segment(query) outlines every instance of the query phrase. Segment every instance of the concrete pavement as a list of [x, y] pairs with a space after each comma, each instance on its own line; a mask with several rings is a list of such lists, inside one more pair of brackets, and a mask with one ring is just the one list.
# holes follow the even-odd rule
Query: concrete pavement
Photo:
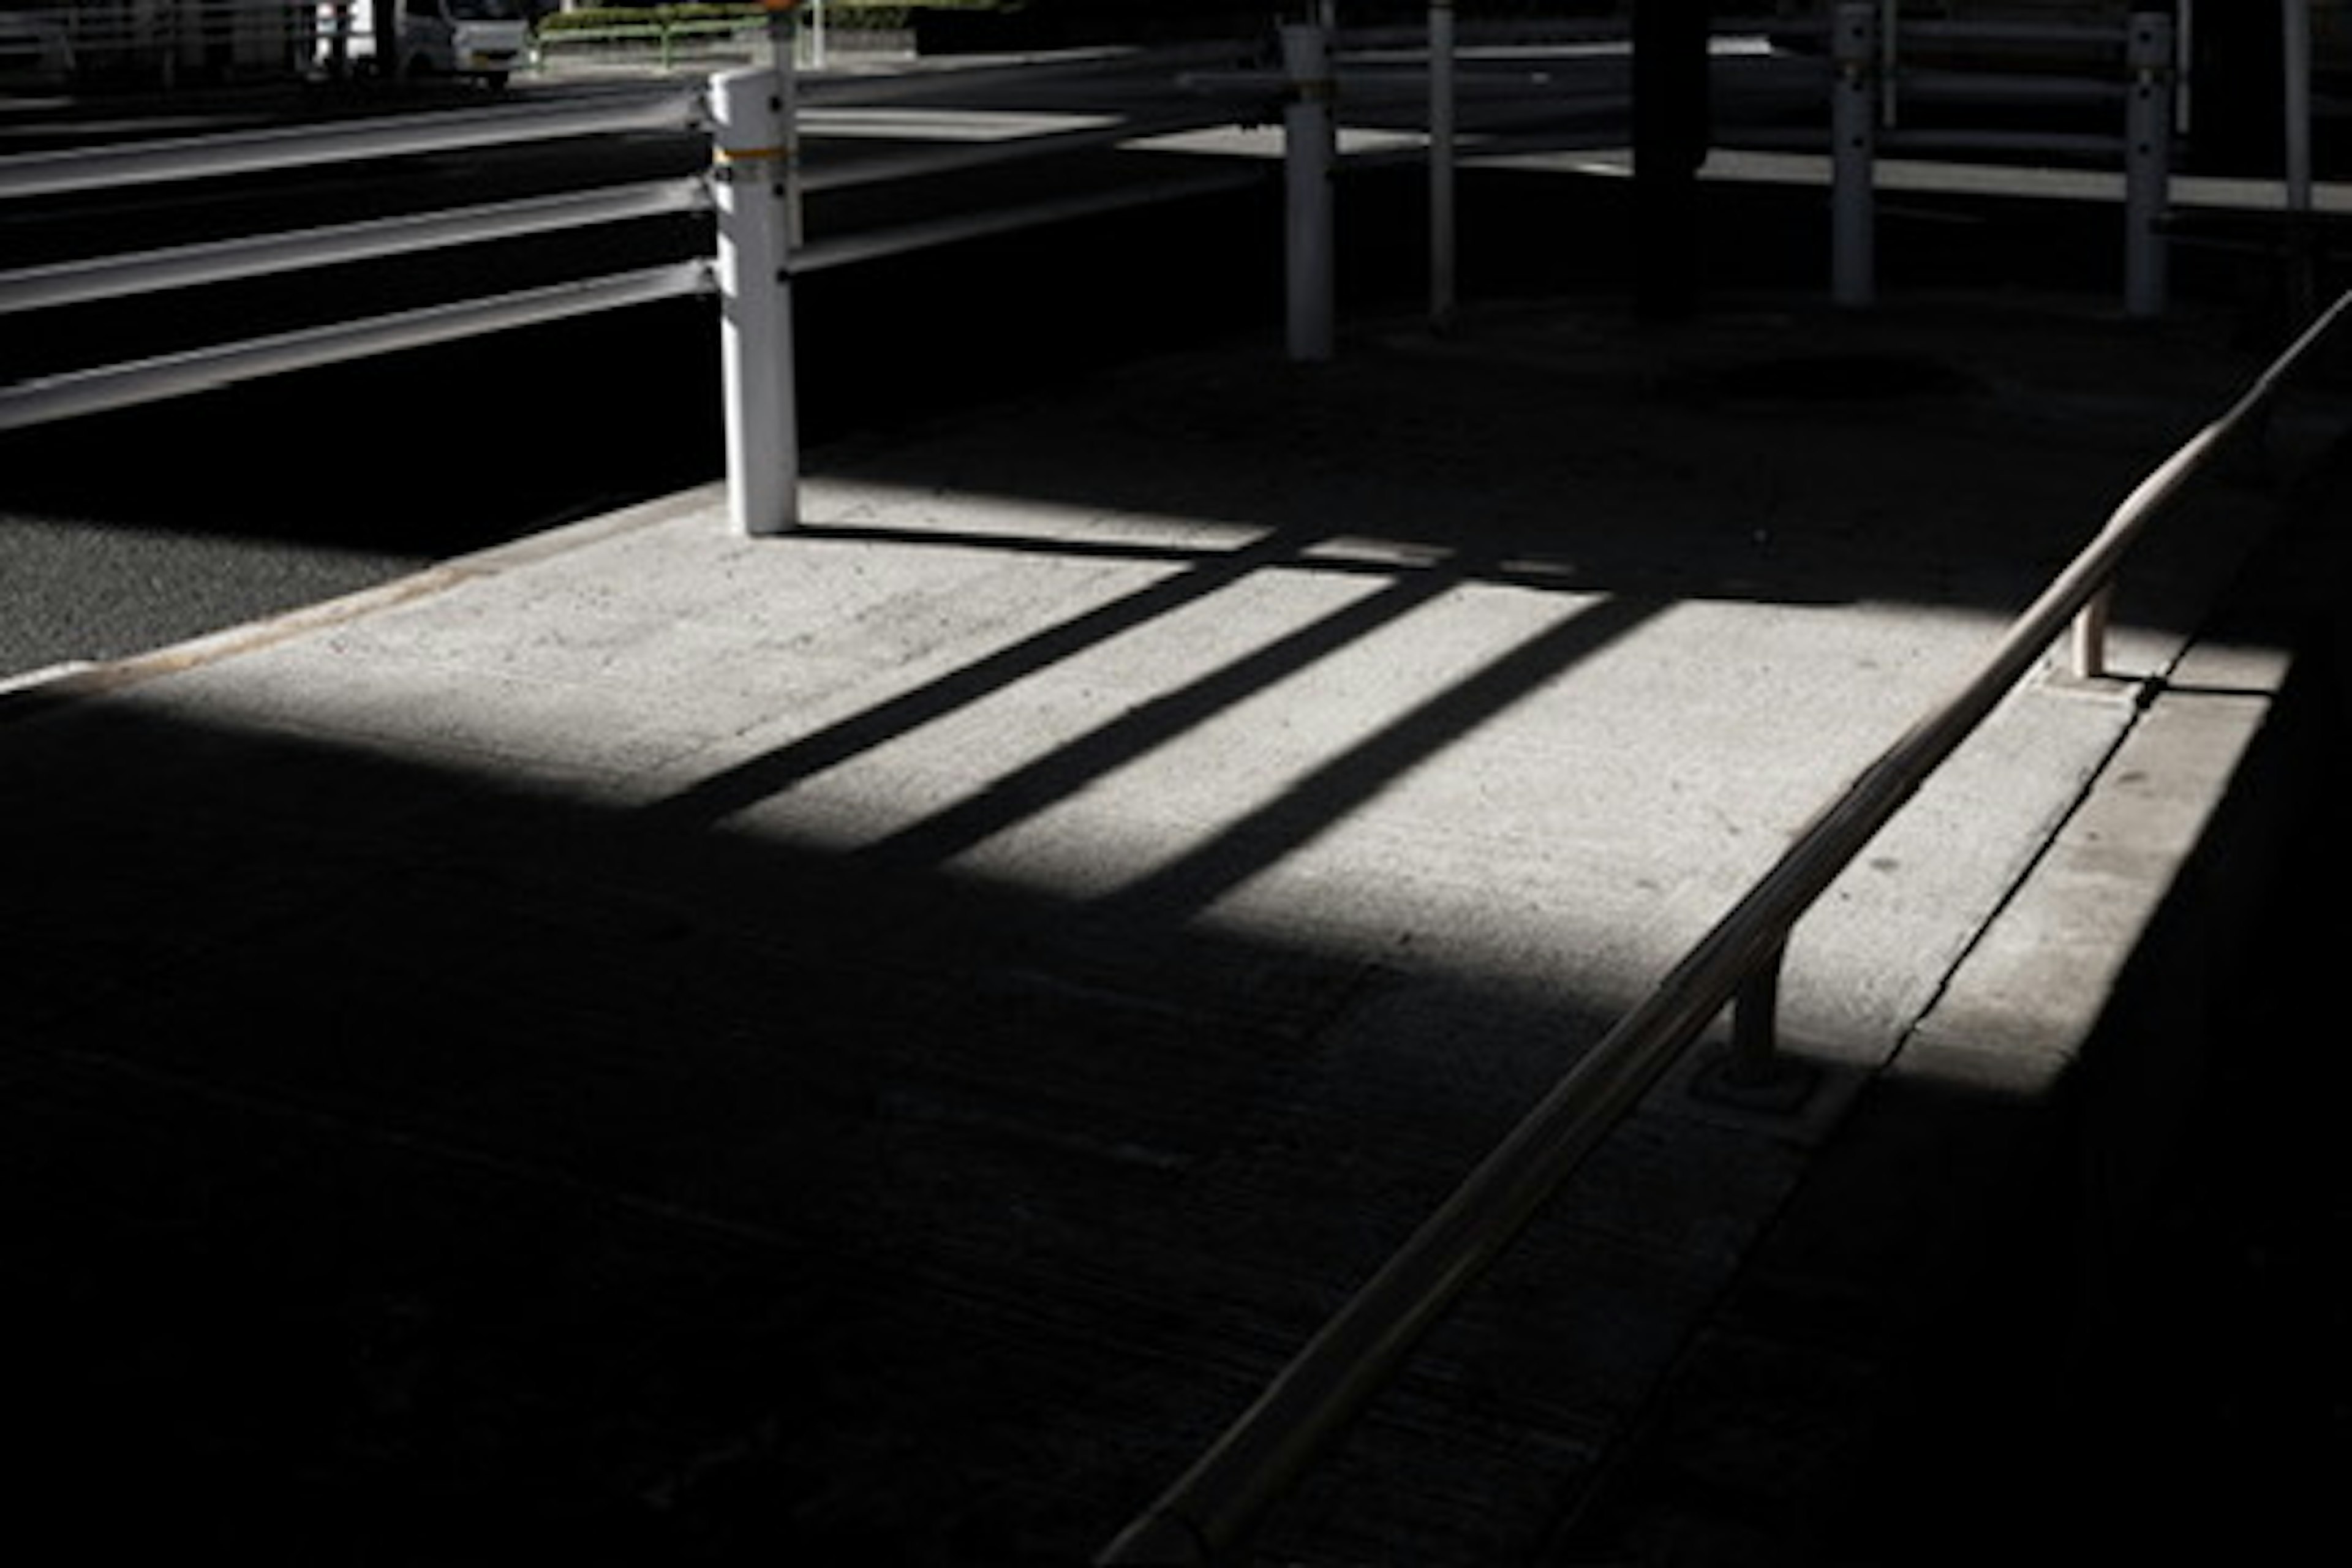
[[[1443, 338], [1407, 321], [1358, 327], [1328, 366], [1287, 366], [1270, 342], [1216, 343], [820, 454], [796, 535], [733, 539], [710, 489], [592, 521], [356, 596], [16, 694], [0, 721], [12, 1016], [0, 1063], [24, 1406], [50, 1436], [32, 1488], [101, 1540], [215, 1539], [283, 1560], [1046, 1563], [1081, 1561], [1171, 1478], [1559, 1074], [1699, 936], [1818, 806], [1956, 682], [2131, 484], [2259, 368], [2214, 320], [2127, 324], [2079, 300], [1922, 298], [1861, 318], [1759, 297], [1669, 328], [1561, 302], [1481, 308]], [[2292, 665], [2273, 625], [2203, 637], [2327, 430], [2324, 402], [2289, 411], [2273, 449], [2200, 490], [2126, 576], [2111, 681], [2029, 680], [1800, 928], [1783, 1032], [1836, 1088], [1788, 1118], [1711, 1106], [1676, 1078], [1629, 1122], [1269, 1531], [1283, 1562], [1817, 1561], [1870, 1552], [1869, 1459], [1946, 1354], [1924, 1286], [1969, 1277], [2008, 1192], [2074, 1123], [2068, 1081], [2270, 723]]]

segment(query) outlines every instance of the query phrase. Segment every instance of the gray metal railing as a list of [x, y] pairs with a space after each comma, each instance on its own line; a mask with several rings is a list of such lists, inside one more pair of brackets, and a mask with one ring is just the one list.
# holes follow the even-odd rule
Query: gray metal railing
[[[1832, 294], [1841, 305], [1865, 306], [1875, 299], [1874, 174], [1877, 158], [1888, 152], [2087, 156], [2112, 160], [2124, 173], [2124, 293], [2126, 310], [2137, 317], [2161, 314], [2167, 299], [2166, 247], [2158, 225], [2168, 198], [2178, 110], [2179, 57], [2171, 16], [2134, 11], [2118, 24], [1902, 23], [1901, 42], [1958, 41], [2088, 44], [2116, 57], [2109, 75], [2009, 77], [1976, 70], [1921, 76], [1902, 67], [1893, 8], [1882, 0], [1843, 0], [1831, 10], [1828, 51], [1832, 66]], [[1904, 130], [1898, 124], [1899, 99], [2122, 106], [2119, 123], [2107, 134], [1976, 129]]]
[[394, 351], [698, 293], [719, 293], [731, 514], [745, 532], [773, 532], [796, 521], [797, 466], [789, 295], [793, 276], [1230, 186], [1255, 173], [1181, 176], [803, 242], [798, 213], [802, 194], [1074, 154], [1214, 121], [1200, 114], [1112, 122], [984, 145], [937, 148], [803, 174], [793, 71], [762, 65], [655, 91], [615, 91], [548, 100], [17, 155], [0, 160], [0, 202], [438, 153], [647, 132], [709, 132], [714, 145], [707, 174], [20, 268], [0, 273], [0, 317], [656, 216], [709, 212], [719, 227], [717, 254], [629, 271], [0, 384], [0, 431], [74, 417]]
[[[701, 128], [708, 118], [699, 89], [465, 112], [404, 116], [25, 155], [0, 161], [0, 199], [42, 196], [596, 134]], [[45, 375], [0, 386], [0, 429], [16, 428], [207, 390], [255, 378], [709, 289], [709, 263], [693, 260], [184, 351], [172, 354]], [[680, 179], [37, 266], [0, 273], [0, 316], [607, 223], [710, 207], [702, 180]]]
[[1772, 1017], [1780, 963], [1792, 927], [2073, 624], [2077, 668], [2096, 671], [2101, 605], [2126, 554], [2218, 453], [2264, 417], [2281, 389], [2352, 310], [2347, 293], [2294, 342], [2231, 408], [2195, 435], [2130, 493], [2088, 545], [2018, 618], [1977, 672], [1895, 742], [1811, 820], [1776, 863], [1639, 1004], [1555, 1086], [1418, 1230], [1310, 1341], [1202, 1458], [1095, 1559], [1101, 1568], [1214, 1564], [1244, 1541], [1261, 1517], [1390, 1380], [1419, 1341], [1513, 1240], [1609, 1132], [1727, 1006], [1735, 1009], [1735, 1053], [1750, 1053], [1749, 1074], [1772, 1065]]
[[398, 115], [9, 155], [0, 159], [0, 199], [17, 199], [184, 180], [205, 179], [445, 151], [520, 144], [572, 137], [664, 130], [692, 131], [704, 126], [701, 83], [655, 92], [613, 92], [540, 102], [511, 100], [482, 109]]

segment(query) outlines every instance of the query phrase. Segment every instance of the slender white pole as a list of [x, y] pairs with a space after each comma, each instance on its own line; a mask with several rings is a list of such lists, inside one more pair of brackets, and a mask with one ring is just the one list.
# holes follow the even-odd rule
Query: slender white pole
[[2312, 71], [2309, 0], [2282, 0], [2284, 44], [2284, 103], [2286, 146], [2285, 172], [2288, 205], [2294, 213], [2310, 212], [2313, 199], [2311, 132], [2312, 129]]
[[1881, 109], [1881, 124], [1885, 129], [1894, 130], [1898, 121], [1899, 39], [1900, 34], [1899, 0], [1882, 0], [1878, 23], [1878, 82]]
[[2312, 156], [2312, 45], [2309, 0], [2282, 0], [2283, 106], [2284, 142], [2288, 309], [2294, 323], [2308, 321], [2317, 307], [2316, 256], [2311, 222], [2314, 196]]
[[2193, 132], [2192, 105], [2194, 97], [2195, 11], [2194, 0], [2177, 0], [2176, 48], [2179, 68], [2177, 72], [2176, 131], [2185, 136]]
[[1855, 309], [1871, 305], [1875, 298], [1874, 195], [1875, 106], [1872, 99], [1876, 18], [1869, 0], [1842, 0], [1833, 17], [1832, 134], [1832, 295], [1836, 304]]
[[1430, 89], [1431, 117], [1429, 157], [1431, 246], [1430, 305], [1433, 326], [1443, 328], [1452, 320], [1456, 301], [1455, 138], [1456, 123], [1455, 79], [1455, 20], [1454, 0], [1431, 0], [1429, 14]]
[[1288, 352], [1294, 362], [1314, 362], [1330, 359], [1335, 337], [1333, 184], [1337, 149], [1328, 32], [1319, 24], [1285, 25], [1280, 33], [1291, 93], [1285, 115]]
[[[771, 62], [776, 73], [782, 104], [782, 196], [784, 210], [785, 243], [791, 251], [798, 251], [803, 242], [802, 183], [797, 144], [797, 117], [798, 15], [803, 0], [766, 0]], [[816, 15], [821, 26], [821, 4]]]
[[719, 232], [716, 273], [721, 302], [721, 360], [730, 517], [736, 531], [751, 536], [784, 532], [798, 523], [799, 455], [784, 175], [791, 137], [787, 66], [753, 68], [719, 75], [710, 83], [714, 141], [712, 178]]
[[2171, 74], [2175, 42], [2170, 16], [2141, 11], [2131, 16], [2127, 42], [2127, 86], [2126, 195], [2126, 307], [2127, 315], [2147, 318], [2163, 313], [2168, 291], [2168, 256], [2159, 224], [2169, 198], [2170, 153], [2175, 101]]

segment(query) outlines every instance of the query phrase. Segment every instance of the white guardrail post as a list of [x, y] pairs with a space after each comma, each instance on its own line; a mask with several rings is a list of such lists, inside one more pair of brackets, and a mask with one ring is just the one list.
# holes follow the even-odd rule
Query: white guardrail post
[[2130, 16], [2126, 43], [2127, 118], [2126, 142], [2126, 310], [2134, 317], [2154, 317], [2165, 311], [2168, 293], [2168, 257], [2160, 223], [2168, 201], [2171, 150], [2176, 111], [2173, 22], [2168, 15], [2141, 11]]
[[1874, 99], [1876, 14], [1871, 0], [1845, 0], [1836, 7], [1832, 34], [1832, 294], [1835, 304], [1854, 309], [1874, 303], [1875, 284], [1874, 166], [1878, 105]]
[[1454, 0], [1431, 0], [1428, 14], [1430, 122], [1429, 172], [1430, 186], [1430, 314], [1433, 326], [1442, 329], [1451, 321], [1456, 303], [1455, 146], [1457, 112], [1455, 86], [1456, 37]]
[[1288, 352], [1293, 362], [1318, 362], [1331, 358], [1335, 337], [1333, 186], [1337, 152], [1333, 101], [1336, 90], [1328, 30], [1320, 22], [1284, 25], [1280, 37], [1290, 92], [1285, 113], [1287, 309]]
[[2284, 141], [2283, 158], [2288, 228], [2288, 285], [2291, 319], [2298, 324], [2310, 320], [2317, 302], [2316, 260], [2310, 222], [2314, 200], [2313, 148], [2313, 43], [2308, 0], [2282, 0], [2282, 99]]
[[787, 63], [720, 74], [710, 80], [714, 203], [718, 216], [717, 279], [720, 294], [722, 390], [730, 522], [741, 533], [758, 535], [783, 532], [798, 524], [799, 449], [794, 378], [787, 190], [793, 132]]

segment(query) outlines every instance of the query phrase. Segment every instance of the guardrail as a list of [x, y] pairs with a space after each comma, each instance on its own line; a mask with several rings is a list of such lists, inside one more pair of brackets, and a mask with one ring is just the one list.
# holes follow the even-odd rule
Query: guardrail
[[[1819, 69], [1828, 105], [1824, 122], [1796, 132], [1759, 132], [1717, 119], [1711, 144], [1728, 149], [1817, 148], [1826, 151], [1831, 190], [1830, 291], [1840, 305], [1867, 307], [1877, 296], [1876, 184], [1879, 158], [1885, 152], [2108, 162], [2122, 174], [2123, 294], [2126, 314], [2151, 318], [2168, 308], [2168, 242], [2165, 227], [2182, 84], [2172, 17], [2147, 11], [2106, 23], [1905, 23], [1906, 39], [2068, 47], [2115, 58], [2106, 74], [1945, 72], [1926, 79], [1906, 70], [1892, 50], [1886, 0], [1839, 0], [1822, 22], [1773, 24], [1772, 36], [1827, 35]], [[1427, 104], [1432, 319], [1442, 322], [1454, 308], [1455, 166], [1465, 150], [1482, 158], [1539, 151], [1625, 149], [1633, 141], [1633, 76], [1560, 105], [1561, 127], [1465, 139], [1457, 132], [1461, 103], [1494, 93], [1528, 94], [1527, 83], [1459, 73], [1466, 45], [1451, 0], [1430, 0], [1425, 26], [1340, 31], [1320, 22], [1282, 26], [1280, 63], [1272, 68], [1195, 70], [1181, 79], [1197, 92], [1243, 106], [1244, 118], [1280, 121], [1285, 133], [1291, 357], [1326, 358], [1332, 341], [1331, 182], [1340, 168], [1337, 106], [1342, 102]], [[2117, 120], [2112, 132], [1900, 127], [1894, 111], [1899, 78], [1915, 103], [2021, 100], [2060, 108], [2113, 107]], [[1621, 18], [1510, 34], [1483, 25], [1471, 36], [1478, 47], [1529, 41], [1631, 55], [1630, 29]], [[1423, 155], [1416, 148], [1348, 156], [1349, 166]]]
[[[708, 122], [703, 92], [683, 90], [657, 96], [375, 120], [26, 155], [0, 161], [0, 201], [413, 154], [645, 130], [694, 131]], [[42, 376], [0, 387], [0, 430], [166, 398], [265, 375], [659, 299], [705, 292], [711, 287], [709, 263], [693, 261], [182, 352], [167, 356]], [[675, 212], [709, 209], [703, 183], [687, 180], [472, 207], [0, 272], [0, 316], [115, 298], [132, 292], [181, 288]]]
[[799, 206], [803, 189], [830, 189], [1067, 154], [1211, 122], [1199, 114], [1150, 121], [1126, 120], [1000, 143], [948, 147], [804, 175], [799, 161], [793, 70], [761, 65], [663, 91], [610, 94], [28, 154], [0, 159], [0, 202], [461, 150], [652, 131], [710, 133], [713, 157], [707, 174], [29, 267], [0, 273], [0, 316], [674, 214], [710, 213], [717, 222], [716, 255], [608, 276], [322, 326], [0, 384], [0, 431], [123, 407], [292, 371], [680, 296], [718, 294], [730, 516], [743, 532], [777, 532], [797, 521], [798, 459], [789, 292], [793, 276], [1226, 187], [1258, 174], [1222, 172], [1090, 192], [803, 243]]
[[2162, 313], [2168, 291], [2166, 245], [2160, 224], [2168, 198], [2179, 84], [2173, 17], [2160, 13], [2135, 10], [2118, 25], [2005, 23], [1905, 23], [1903, 40], [2080, 44], [2120, 57], [2113, 76], [2037, 76], [2029, 82], [2035, 101], [2084, 107], [2121, 104], [2121, 121], [2112, 133], [1904, 129], [1898, 126], [1897, 101], [1964, 102], [1992, 98], [2014, 103], [2026, 84], [2013, 77], [1957, 72], [1922, 78], [1902, 68], [1890, 7], [1882, 0], [1842, 0], [1830, 16], [1832, 296], [1841, 305], [1865, 306], [1876, 294], [1874, 169], [1882, 152], [2023, 153], [2112, 159], [2124, 172], [2124, 293], [2126, 313], [2143, 318]]
[[29, 155], [0, 161], [0, 200], [415, 154], [646, 131], [709, 132], [714, 143], [709, 174], [37, 267], [0, 274], [0, 315], [440, 248], [672, 213], [711, 212], [717, 218], [716, 255], [34, 378], [0, 387], [0, 429], [15, 428], [209, 390], [248, 380], [668, 299], [719, 293], [730, 517], [744, 532], [775, 531], [795, 521], [798, 452], [793, 387], [785, 174], [790, 73], [763, 68], [720, 75], [690, 89], [460, 112], [413, 115]]
[[2298, 338], [2231, 408], [2192, 437], [2131, 493], [2086, 547], [2015, 621], [1977, 672], [1895, 742], [1811, 820], [1772, 867], [1631, 1012], [1571, 1069], [1294, 1358], [1208, 1450], [1095, 1558], [1100, 1568], [1195, 1568], [1229, 1560], [1265, 1513], [1378, 1394], [1427, 1331], [1476, 1281], [1622, 1118], [1727, 1006], [1735, 1014], [1730, 1056], [1717, 1068], [1737, 1090], [1804, 1068], [1775, 1053], [1773, 1036], [1780, 966], [1793, 927], [1941, 765], [2073, 626], [2077, 668], [2095, 669], [2100, 605], [2127, 552], [2221, 452], [2263, 418], [2281, 390], [2352, 310], [2349, 292]]

